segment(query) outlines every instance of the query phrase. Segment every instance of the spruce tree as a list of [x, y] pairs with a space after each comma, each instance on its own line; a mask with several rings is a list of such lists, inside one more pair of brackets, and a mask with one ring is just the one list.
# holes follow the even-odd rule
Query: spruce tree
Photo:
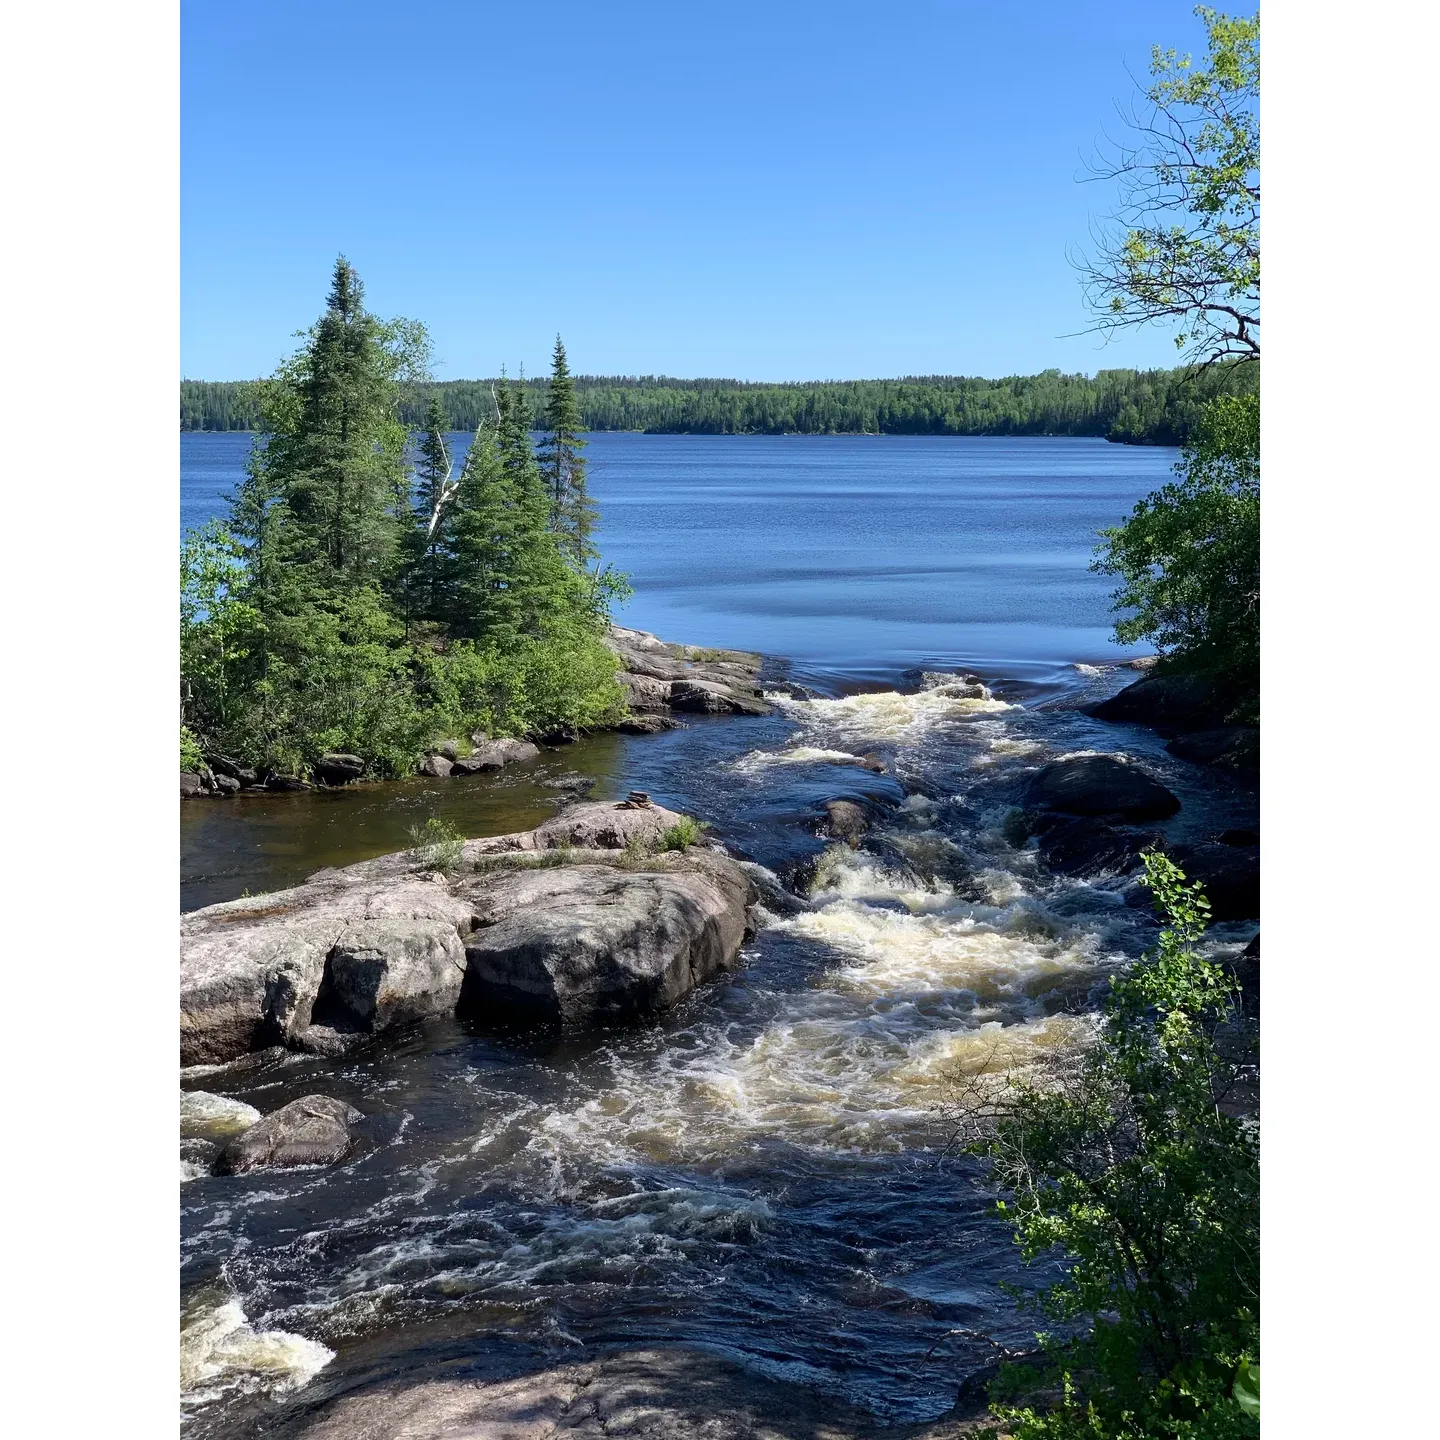
[[539, 447], [539, 461], [551, 503], [551, 522], [569, 559], [579, 568], [599, 554], [589, 539], [596, 524], [596, 509], [587, 492], [586, 464], [581, 454], [587, 443], [582, 437], [583, 425], [563, 343], [557, 333], [552, 359], [552, 374], [544, 419], [547, 435]]
[[446, 577], [454, 496], [451, 461], [444, 439], [447, 423], [441, 402], [433, 395], [426, 410], [418, 446], [413, 509], [407, 493], [403, 503], [403, 517], [406, 530], [395, 590], [407, 619], [442, 620], [446, 601], [442, 593]]

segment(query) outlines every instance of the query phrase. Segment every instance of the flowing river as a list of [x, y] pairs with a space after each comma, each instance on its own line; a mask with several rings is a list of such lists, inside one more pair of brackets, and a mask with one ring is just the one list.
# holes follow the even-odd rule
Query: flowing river
[[[1256, 824], [1256, 797], [1225, 777], [1174, 760], [1151, 732], [1092, 721], [1078, 708], [1135, 678], [1106, 640], [1108, 583], [1085, 572], [1095, 532], [1164, 480], [1174, 454], [1086, 442], [596, 436], [592, 449], [607, 558], [632, 574], [638, 595], [621, 620], [687, 642], [766, 651], [777, 713], [765, 719], [699, 720], [658, 737], [593, 736], [508, 775], [185, 804], [182, 817], [185, 906], [281, 887], [318, 868], [404, 847], [410, 825], [437, 812], [474, 835], [533, 826], [583, 780], [597, 799], [635, 789], [713, 822], [713, 835], [805, 891], [805, 901], [770, 912], [734, 976], [703, 988], [656, 1026], [568, 1041], [433, 1022], [332, 1061], [294, 1054], [184, 1072], [183, 1085], [268, 1109], [320, 1089], [364, 1113], [357, 1153], [337, 1167], [213, 1178], [182, 1169], [182, 1392], [189, 1436], [284, 1435], [333, 1394], [382, 1378], [419, 1377], [457, 1365], [500, 1376], [604, 1347], [678, 1342], [740, 1357], [762, 1373], [826, 1390], [898, 1422], [943, 1414], [965, 1374], [1032, 1332], [1000, 1284], [1032, 1282], [971, 1163], [952, 1152], [942, 1105], [955, 1076], [1012, 1065], [1083, 1035], [1102, 979], [1154, 940], [1154, 921], [1114, 881], [1050, 877], [1004, 831], [1020, 778], [1040, 760], [1089, 750], [1140, 758], [1184, 803], [1160, 829], [1180, 841]], [[855, 852], [815, 835], [826, 799], [877, 805], [879, 817]], [[244, 454], [242, 436], [184, 436], [214, 476]], [[187, 519], [204, 519], [216, 491], [195, 460], [186, 484]], [[1217, 954], [1241, 948], [1257, 927], [1238, 923], [1211, 930]], [[885, 757], [884, 775], [848, 763], [865, 751]], [[980, 696], [950, 682], [964, 669], [985, 679]]]

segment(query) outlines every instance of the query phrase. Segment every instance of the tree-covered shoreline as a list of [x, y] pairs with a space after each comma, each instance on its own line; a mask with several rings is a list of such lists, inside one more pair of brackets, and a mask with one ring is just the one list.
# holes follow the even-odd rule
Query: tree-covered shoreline
[[[1179, 445], [1190, 439], [1206, 401], [1220, 394], [1253, 394], [1259, 385], [1256, 366], [1230, 365], [1206, 369], [1102, 370], [1092, 377], [1048, 370], [1037, 375], [1000, 378], [918, 376], [873, 380], [766, 383], [716, 379], [567, 375], [582, 429], [663, 434], [761, 434], [1039, 435], [1102, 438], [1119, 443]], [[247, 431], [260, 424], [263, 382], [181, 380], [181, 431]], [[400, 386], [399, 417], [413, 429], [422, 426], [431, 401], [438, 400], [455, 429], [470, 430], [493, 411], [495, 379], [414, 382]], [[543, 412], [549, 405], [550, 378], [536, 378], [519, 383], [533, 412]]]

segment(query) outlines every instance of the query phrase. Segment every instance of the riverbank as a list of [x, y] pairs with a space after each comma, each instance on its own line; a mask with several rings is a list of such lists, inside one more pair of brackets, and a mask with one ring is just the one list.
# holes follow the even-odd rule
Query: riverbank
[[[757, 685], [764, 658], [748, 652], [705, 649], [666, 642], [649, 633], [611, 625], [604, 641], [620, 665], [616, 678], [624, 693], [627, 712], [611, 724], [592, 727], [586, 732], [567, 726], [515, 737], [494, 737], [475, 731], [467, 739], [436, 738], [417, 762], [415, 773], [439, 779], [494, 772], [536, 759], [542, 750], [572, 744], [583, 733], [608, 730], [629, 734], [654, 734], [675, 725], [675, 714], [764, 715], [771, 712]], [[227, 799], [246, 791], [295, 792], [318, 788], [336, 789], [372, 778], [366, 756], [336, 752], [323, 753], [299, 773], [262, 771], [230, 756], [208, 750], [202, 766], [180, 772], [180, 799]]]

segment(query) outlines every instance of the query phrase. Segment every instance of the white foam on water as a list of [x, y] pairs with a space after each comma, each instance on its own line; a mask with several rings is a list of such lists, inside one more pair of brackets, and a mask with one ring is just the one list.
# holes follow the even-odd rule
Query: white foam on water
[[1089, 664], [1081, 662], [1076, 662], [1073, 667], [1079, 674], [1089, 677], [1096, 677], [1106, 674], [1113, 667]]
[[777, 751], [753, 751], [737, 760], [734, 767], [743, 773], [755, 773], [772, 766], [818, 764], [855, 765], [860, 764], [860, 757], [850, 752], [819, 747], [801, 745]]
[[220, 1141], [241, 1133], [260, 1121], [262, 1112], [245, 1102], [223, 1095], [202, 1091], [181, 1091], [180, 1096], [180, 1133], [182, 1138], [201, 1138]]
[[180, 1340], [180, 1374], [182, 1409], [192, 1410], [231, 1393], [287, 1394], [302, 1387], [334, 1359], [334, 1352], [318, 1342], [282, 1330], [257, 1330], [250, 1324], [239, 1302], [232, 1299], [214, 1308], [201, 1311], [183, 1325]]
[[973, 716], [1005, 712], [1015, 707], [987, 695], [972, 698], [956, 696], [932, 689], [909, 694], [890, 691], [839, 698], [799, 701], [782, 697], [774, 701], [782, 713], [808, 727], [822, 730], [828, 735], [858, 743], [877, 740], [916, 741], [940, 724]]

